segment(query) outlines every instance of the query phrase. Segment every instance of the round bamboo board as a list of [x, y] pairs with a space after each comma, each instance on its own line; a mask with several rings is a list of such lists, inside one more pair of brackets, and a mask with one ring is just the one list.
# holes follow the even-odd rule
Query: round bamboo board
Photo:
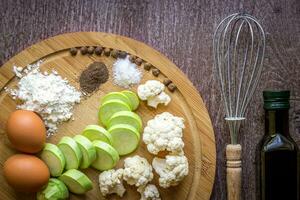
[[[158, 77], [154, 77], [151, 72], [144, 70], [142, 65], [140, 69], [144, 75], [141, 83], [151, 79], [163, 80], [167, 77], [177, 86], [177, 90], [172, 93], [166, 89], [167, 93], [171, 95], [172, 101], [168, 106], [161, 106], [157, 109], [151, 109], [142, 102], [137, 112], [142, 117], [144, 127], [148, 120], [152, 118], [157, 114], [167, 111], [173, 114], [184, 118], [186, 127], [184, 131], [185, 153], [189, 161], [189, 174], [178, 186], [167, 189], [158, 188], [163, 199], [194, 200], [208, 200], [211, 194], [215, 173], [216, 154], [215, 149], [215, 143], [212, 125], [206, 108], [199, 94], [188, 79], [173, 63], [160, 53], [145, 44], [126, 37], [106, 33], [94, 32], [82, 32], [78, 33], [70, 33], [56, 36], [38, 43], [26, 49], [11, 59], [0, 68], [0, 135], [1, 133], [0, 148], [1, 153], [0, 162], [2, 166], [6, 159], [16, 152], [10, 145], [5, 132], [6, 121], [10, 113], [16, 109], [16, 102], [4, 91], [4, 87], [12, 87], [16, 85], [18, 80], [14, 75], [12, 71], [13, 65], [24, 67], [27, 65], [42, 59], [43, 63], [41, 67], [41, 71], [55, 69], [62, 77], [66, 77], [72, 85], [79, 89], [78, 78], [82, 70], [86, 68], [89, 64], [95, 61], [102, 61], [107, 65], [111, 73], [112, 65], [115, 59], [111, 57], [92, 55], [82, 55], [79, 53], [75, 56], [71, 56], [68, 49], [72, 47], [91, 46], [101, 46], [124, 51], [137, 56], [150, 63], [162, 72]], [[74, 121], [71, 120], [60, 125], [59, 130], [57, 134], [48, 139], [48, 142], [57, 143], [64, 135], [72, 136], [81, 133], [85, 126], [91, 124], [97, 124], [97, 113], [100, 102], [100, 97], [109, 92], [123, 90], [116, 86], [114, 86], [110, 77], [108, 82], [100, 86], [99, 90], [89, 97], [81, 100], [81, 103], [76, 105], [74, 111]], [[93, 169], [82, 170], [90, 177], [93, 182], [94, 186], [93, 190], [83, 195], [71, 195], [71, 199], [104, 199], [101, 194], [98, 185], [98, 178], [99, 172]], [[1, 166], [0, 187], [0, 199], [34, 199], [35, 195], [16, 193], [5, 181], [3, 175], [2, 167]], [[147, 152], [145, 144], [141, 141], [138, 149], [129, 156], [137, 154], [147, 158], [149, 162], [152, 162], [153, 156]], [[140, 199], [139, 195], [134, 187], [126, 185], [127, 191], [125, 195], [122, 199]], [[124, 158], [123, 156], [117, 167], [122, 167]], [[154, 183], [158, 185], [157, 180], [157, 176], [155, 173]], [[120, 199], [115, 196], [110, 196], [109, 199]], [[131, 89], [136, 91], [136, 86]]]

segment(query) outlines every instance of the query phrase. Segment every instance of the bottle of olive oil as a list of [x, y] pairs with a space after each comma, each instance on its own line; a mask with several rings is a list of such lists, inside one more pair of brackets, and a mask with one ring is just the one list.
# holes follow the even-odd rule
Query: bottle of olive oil
[[299, 157], [297, 145], [291, 137], [289, 133], [289, 109], [290, 105], [289, 103], [290, 91], [264, 91], [263, 94], [264, 98], [265, 120], [265, 134], [260, 144], [258, 169], [259, 189], [260, 196], [259, 199], [264, 200], [299, 200]]

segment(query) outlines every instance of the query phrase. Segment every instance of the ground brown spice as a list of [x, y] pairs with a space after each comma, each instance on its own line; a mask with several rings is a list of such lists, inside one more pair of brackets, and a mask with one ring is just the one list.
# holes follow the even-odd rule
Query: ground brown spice
[[84, 70], [81, 74], [79, 79], [80, 85], [82, 91], [87, 93], [91, 93], [96, 90], [99, 86], [107, 81], [109, 77], [109, 72], [105, 64], [101, 62], [95, 62], [91, 64], [90, 64], [87, 69]]

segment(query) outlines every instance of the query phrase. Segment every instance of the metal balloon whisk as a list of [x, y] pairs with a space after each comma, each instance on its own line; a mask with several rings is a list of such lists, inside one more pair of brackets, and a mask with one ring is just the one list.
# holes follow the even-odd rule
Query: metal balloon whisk
[[265, 47], [265, 34], [263, 28], [252, 15], [236, 13], [229, 16], [222, 20], [215, 31], [213, 41], [214, 63], [219, 79], [219, 81], [226, 112], [226, 118], [225, 118], [229, 125], [232, 144], [236, 144], [240, 125], [240, 122], [245, 119], [245, 112], [251, 98], [252, 97], [261, 77]]
[[227, 168], [227, 186], [228, 200], [240, 199], [241, 173], [241, 147], [238, 143], [238, 135], [241, 123], [245, 118], [245, 111], [258, 85], [262, 73], [263, 61], [265, 49], [265, 34], [263, 29], [257, 19], [250, 15], [241, 13], [237, 13], [229, 16], [222, 20], [220, 24], [218, 25], [214, 34], [213, 43], [214, 65], [219, 82], [223, 101], [225, 106], [226, 116], [225, 120], [229, 126], [231, 144], [226, 146]]

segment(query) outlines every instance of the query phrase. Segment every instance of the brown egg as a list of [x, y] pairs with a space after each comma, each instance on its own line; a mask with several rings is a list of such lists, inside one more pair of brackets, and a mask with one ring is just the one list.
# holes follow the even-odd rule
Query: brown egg
[[8, 138], [14, 148], [20, 151], [27, 153], [36, 153], [40, 151], [43, 147], [45, 143], [46, 137], [46, 129], [44, 124], [40, 117], [32, 111], [22, 110], [17, 110], [11, 114], [7, 122], [7, 132]]
[[39, 191], [46, 183], [47, 185], [50, 175], [49, 170], [46, 164], [41, 160], [35, 156], [31, 155], [23, 154], [16, 154], [7, 159], [3, 166], [4, 175], [9, 185], [18, 191], [23, 192], [34, 192]]

